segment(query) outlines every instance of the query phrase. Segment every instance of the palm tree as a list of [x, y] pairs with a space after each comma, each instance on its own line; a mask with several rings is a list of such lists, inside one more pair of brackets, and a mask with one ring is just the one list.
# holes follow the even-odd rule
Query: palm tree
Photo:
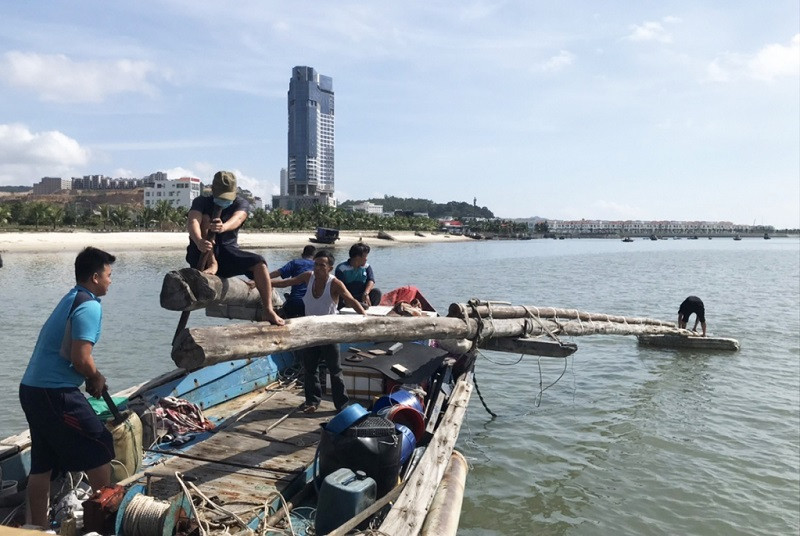
[[0, 224], [8, 224], [11, 219], [11, 211], [10, 207], [4, 204], [0, 204]]
[[57, 226], [62, 224], [64, 219], [65, 211], [64, 207], [61, 205], [49, 205], [47, 208], [46, 219], [52, 226], [52, 230], [56, 230]]
[[47, 203], [37, 201], [28, 204], [26, 212], [27, 212], [27, 218], [28, 222], [32, 222], [38, 231], [39, 223], [46, 220], [48, 214], [49, 206]]
[[173, 212], [173, 208], [168, 201], [164, 200], [159, 200], [154, 208], [154, 219], [158, 222], [160, 230], [164, 230], [165, 224], [171, 221], [171, 216]]
[[101, 221], [103, 230], [105, 231], [107, 223], [111, 221], [112, 214], [113, 210], [112, 206], [108, 204], [104, 204], [99, 207], [99, 214]]
[[126, 205], [118, 205], [111, 211], [110, 220], [117, 228], [129, 228], [132, 220], [132, 215], [130, 207]]

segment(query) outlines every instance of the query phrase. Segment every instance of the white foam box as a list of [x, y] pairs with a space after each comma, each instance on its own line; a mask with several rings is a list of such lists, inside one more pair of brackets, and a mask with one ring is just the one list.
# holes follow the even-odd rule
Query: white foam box
[[342, 370], [344, 382], [349, 397], [354, 400], [364, 401], [371, 403], [374, 398], [383, 395], [384, 391], [384, 376], [381, 372], [366, 368], [352, 366], [343, 361], [342, 366]]

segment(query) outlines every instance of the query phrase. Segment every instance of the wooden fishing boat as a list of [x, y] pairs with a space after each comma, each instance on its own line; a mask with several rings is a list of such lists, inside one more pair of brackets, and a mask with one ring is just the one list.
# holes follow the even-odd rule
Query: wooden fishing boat
[[[451, 304], [446, 316], [439, 316], [415, 288], [405, 287], [388, 293], [380, 306], [371, 307], [367, 316], [347, 314], [291, 319], [284, 326], [250, 323], [183, 329], [174, 340], [171, 356], [178, 369], [118, 394], [109, 409], [119, 405], [123, 419], [109, 416], [125, 441], [123, 450], [143, 455], [113, 464], [116, 484], [85, 502], [66, 500], [81, 487], [71, 476], [65, 476], [66, 492], [53, 500], [54, 528], [65, 534], [93, 531], [130, 536], [201, 534], [325, 534], [372, 533], [399, 535], [456, 534], [467, 470], [466, 461], [454, 448], [472, 391], [475, 360], [478, 348], [563, 359], [578, 350], [575, 344], [559, 340], [561, 336], [601, 334], [638, 335], [687, 335], [672, 323], [650, 319], [480, 301]], [[161, 306], [183, 312], [205, 308], [208, 315], [243, 319], [256, 318], [260, 304], [259, 294], [237, 278], [224, 280], [186, 268], [166, 275], [161, 292]], [[353, 404], [337, 413], [327, 396], [315, 412], [303, 412], [295, 350], [328, 343], [340, 344], [344, 380]], [[30, 467], [30, 440], [27, 432], [0, 442], [1, 479], [17, 481], [22, 490]], [[165, 433], [164, 401], [202, 410], [201, 422], [190, 433]], [[20, 491], [0, 504], [0, 520], [19, 523], [22, 496]]]
[[[467, 467], [464, 457], [453, 450], [472, 390], [473, 350], [455, 354], [422, 342], [368, 342], [342, 344], [344, 378], [353, 404], [338, 415], [327, 397], [313, 414], [300, 409], [305, 398], [298, 383], [299, 372], [292, 349], [274, 352], [257, 358], [236, 359], [188, 371], [185, 367], [114, 396], [121, 410], [138, 414], [145, 425], [137, 441], [144, 458], [130, 474], [121, 474], [119, 498], [112, 511], [103, 511], [105, 527], [113, 521], [115, 535], [214, 533], [256, 530], [263, 534], [314, 533], [344, 534], [354, 529], [372, 527], [389, 534], [418, 534], [425, 525], [429, 534], [455, 534]], [[344, 462], [330, 423], [356, 406], [363, 410], [389, 397], [389, 410], [383, 415], [362, 415], [341, 432], [342, 436], [369, 420], [369, 434], [380, 428], [379, 441], [396, 446], [376, 454], [364, 446], [350, 468]], [[159, 441], [158, 421], [152, 419], [157, 401], [169, 396], [200, 407], [214, 428]], [[29, 435], [24, 433], [1, 442], [0, 463], [5, 479], [24, 483], [30, 466]], [[352, 502], [352, 492], [335, 480], [330, 486], [327, 478], [340, 471], [364, 471], [373, 484], [372, 492], [359, 497], [359, 508], [344, 516]], [[17, 493], [0, 512], [1, 519], [20, 522], [22, 494]], [[436, 314], [421, 295], [417, 295], [413, 314], [435, 318]], [[104, 532], [85, 508], [80, 530]], [[380, 306], [369, 309], [376, 318], [402, 307]], [[407, 407], [399, 395], [414, 393]], [[327, 502], [317, 504], [328, 489]], [[365, 468], [359, 465], [372, 455]]]

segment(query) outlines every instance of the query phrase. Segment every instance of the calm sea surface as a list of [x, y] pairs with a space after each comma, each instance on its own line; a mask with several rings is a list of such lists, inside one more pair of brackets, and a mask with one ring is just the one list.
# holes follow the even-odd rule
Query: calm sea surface
[[[636, 241], [627, 244], [617, 240], [570, 240], [496, 241], [374, 248], [370, 260], [382, 289], [415, 283], [441, 312], [452, 302], [478, 298], [674, 321], [679, 303], [691, 293], [704, 299], [710, 333], [739, 339], [742, 349], [736, 353], [712, 353], [640, 348], [633, 337], [603, 336], [573, 338], [580, 350], [566, 360], [485, 352], [475, 368], [480, 391], [498, 418], [490, 419], [475, 393], [457, 445], [471, 462], [459, 535], [620, 534], [797, 535], [800, 531], [800, 241], [796, 238], [777, 239]], [[163, 253], [119, 253], [110, 294], [104, 298], [104, 333], [94, 352], [114, 391], [172, 369], [168, 346], [179, 315], [159, 308], [158, 296], [164, 272], [184, 265], [182, 252]], [[74, 254], [4, 254], [0, 279], [0, 438], [26, 428], [17, 399], [17, 387], [41, 326], [58, 299], [71, 287]], [[272, 269], [298, 253], [283, 250], [264, 250]], [[189, 325], [211, 325], [219, 322], [194, 312]], [[335, 255], [343, 260], [347, 251], [338, 248]]]

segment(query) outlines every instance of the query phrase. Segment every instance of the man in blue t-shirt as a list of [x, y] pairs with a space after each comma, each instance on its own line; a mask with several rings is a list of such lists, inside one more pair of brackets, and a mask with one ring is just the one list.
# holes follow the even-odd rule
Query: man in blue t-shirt
[[[269, 275], [271, 279], [276, 279], [280, 276], [283, 279], [288, 279], [309, 271], [313, 271], [314, 263], [313, 259], [316, 249], [313, 245], [306, 245], [303, 250], [300, 258], [291, 260], [278, 270], [272, 271]], [[304, 316], [304, 310], [303, 297], [306, 293], [307, 285], [304, 283], [300, 283], [291, 287], [290, 293], [286, 295], [286, 299], [283, 305], [283, 314], [285, 318], [294, 318]]]
[[[379, 305], [382, 295], [381, 291], [375, 287], [375, 281], [372, 267], [366, 262], [371, 248], [365, 243], [359, 242], [350, 247], [348, 260], [339, 264], [335, 271], [335, 277], [343, 282], [351, 295], [366, 308], [372, 305]], [[340, 299], [339, 308], [343, 307], [344, 303]]]
[[29, 523], [48, 528], [48, 504], [52, 471], [85, 471], [92, 489], [97, 490], [110, 484], [111, 474], [110, 462], [114, 457], [113, 439], [110, 432], [99, 419], [79, 388], [85, 381], [87, 393], [98, 399], [106, 388], [106, 378], [97, 370], [92, 350], [100, 335], [102, 324], [102, 308], [99, 298], [106, 294], [111, 283], [111, 267], [116, 257], [96, 248], [86, 247], [75, 259], [76, 285], [60, 301], [42, 328], [19, 388], [20, 402], [29, 425], [31, 441], [31, 465], [27, 488]]
[[[238, 243], [238, 232], [248, 216], [249, 204], [244, 198], [237, 196], [237, 182], [234, 174], [227, 171], [218, 171], [214, 176], [212, 184], [212, 197], [201, 196], [194, 199], [188, 214], [187, 228], [189, 233], [190, 242], [187, 248], [186, 260], [192, 267], [221, 278], [228, 278], [240, 275], [245, 275], [253, 280], [261, 298], [263, 313], [262, 319], [277, 325], [284, 325], [284, 320], [277, 315], [273, 308], [271, 284], [266, 260], [260, 255], [240, 249]], [[211, 252], [209, 266], [199, 266], [201, 260], [206, 252]], [[208, 240], [209, 232], [217, 233], [214, 241]], [[214, 217], [215, 207], [219, 213], [219, 217]]]

